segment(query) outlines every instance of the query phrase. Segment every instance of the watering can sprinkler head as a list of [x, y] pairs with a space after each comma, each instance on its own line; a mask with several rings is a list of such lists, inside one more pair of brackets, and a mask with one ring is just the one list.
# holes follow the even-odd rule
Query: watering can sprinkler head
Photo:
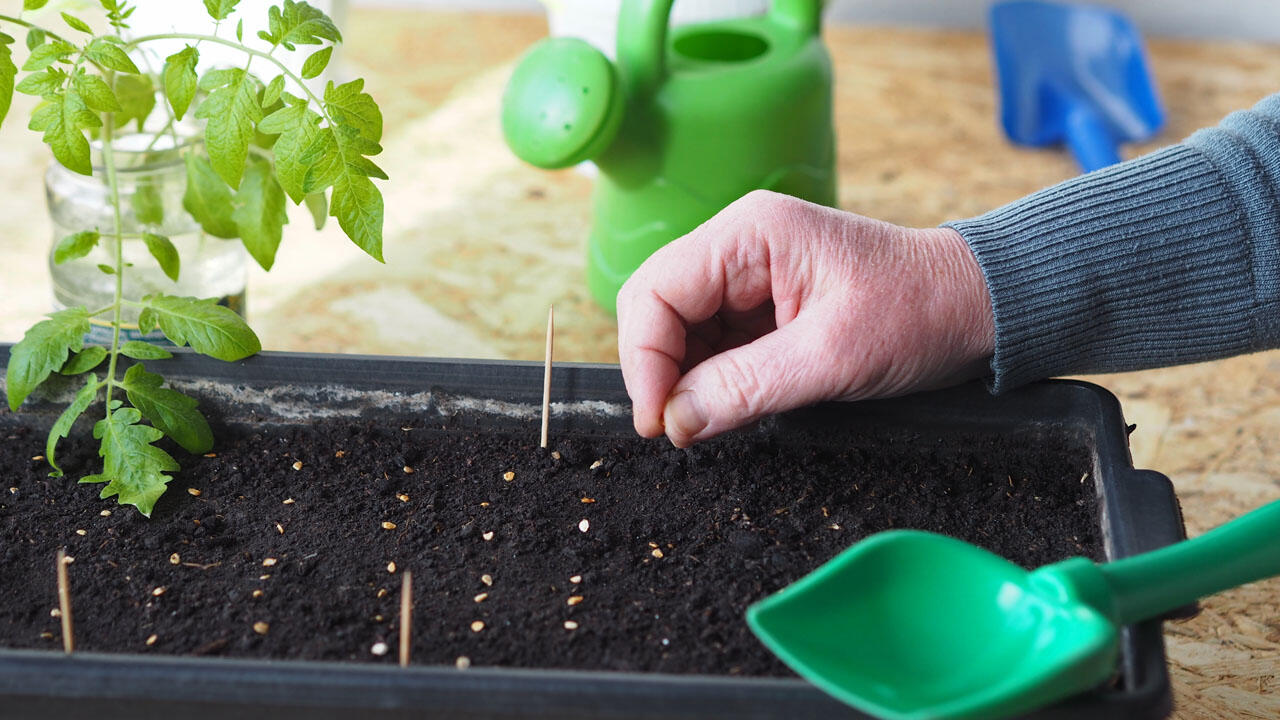
[[535, 166], [546, 169], [569, 167], [597, 156], [611, 144], [617, 135], [624, 112], [624, 98], [615, 66], [603, 53], [585, 41], [575, 38], [551, 38], [539, 42], [521, 59], [509, 82], [503, 97], [501, 119], [505, 139], [517, 156]]

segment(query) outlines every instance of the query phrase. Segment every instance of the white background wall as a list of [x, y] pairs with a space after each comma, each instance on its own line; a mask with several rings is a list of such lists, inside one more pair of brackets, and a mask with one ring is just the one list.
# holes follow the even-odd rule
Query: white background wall
[[[1232, 38], [1280, 42], [1280, 0], [1094, 0], [1099, 4], [1112, 6], [1128, 14], [1144, 34], [1174, 36]], [[828, 17], [833, 20], [877, 24], [914, 24], [945, 27], [983, 27], [989, 0], [829, 0]], [[539, 0], [350, 0], [355, 5], [384, 5], [448, 7], [471, 9], [539, 10]]]

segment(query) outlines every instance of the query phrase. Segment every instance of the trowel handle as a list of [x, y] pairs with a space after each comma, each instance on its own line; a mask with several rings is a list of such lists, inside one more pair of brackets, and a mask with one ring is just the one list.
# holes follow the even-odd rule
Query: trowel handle
[[1117, 622], [1126, 624], [1158, 616], [1172, 609], [1209, 595], [1262, 579], [1280, 575], [1280, 499], [1194, 538], [1161, 549], [1099, 566], [1112, 593]]
[[[616, 40], [618, 69], [629, 94], [633, 96], [652, 94], [665, 76], [665, 59], [666, 37], [673, 0], [623, 0], [619, 15]], [[770, 20], [805, 35], [816, 35], [819, 31], [823, 0], [773, 0], [768, 16]]]
[[1065, 119], [1065, 128], [1066, 142], [1083, 171], [1088, 173], [1120, 162], [1119, 147], [1116, 137], [1104, 120], [1096, 111], [1082, 103], [1076, 103], [1068, 113]]

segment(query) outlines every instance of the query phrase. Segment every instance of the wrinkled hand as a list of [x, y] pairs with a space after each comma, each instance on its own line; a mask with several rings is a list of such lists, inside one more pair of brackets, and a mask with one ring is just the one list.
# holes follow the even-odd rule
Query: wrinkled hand
[[743, 197], [692, 232], [656, 252], [628, 281], [618, 296], [619, 355], [638, 433], [650, 438], [664, 433], [681, 448], [770, 414], [828, 399], [850, 400], [898, 395], [955, 383], [985, 374], [994, 343], [992, 308], [979, 266], [962, 238], [951, 229], [906, 229], [762, 190]]

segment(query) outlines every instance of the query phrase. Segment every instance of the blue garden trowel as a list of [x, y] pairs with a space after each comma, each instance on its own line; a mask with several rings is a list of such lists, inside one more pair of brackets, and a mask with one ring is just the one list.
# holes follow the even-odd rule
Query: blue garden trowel
[[1163, 122], [1163, 114], [1153, 89], [1138, 32], [1124, 16], [1103, 7], [1034, 1], [999, 2], [991, 9], [991, 34], [997, 71], [1003, 128], [1014, 142], [1035, 147], [1066, 143], [1086, 173], [1119, 162], [1119, 144], [1146, 139], [1157, 131]]

